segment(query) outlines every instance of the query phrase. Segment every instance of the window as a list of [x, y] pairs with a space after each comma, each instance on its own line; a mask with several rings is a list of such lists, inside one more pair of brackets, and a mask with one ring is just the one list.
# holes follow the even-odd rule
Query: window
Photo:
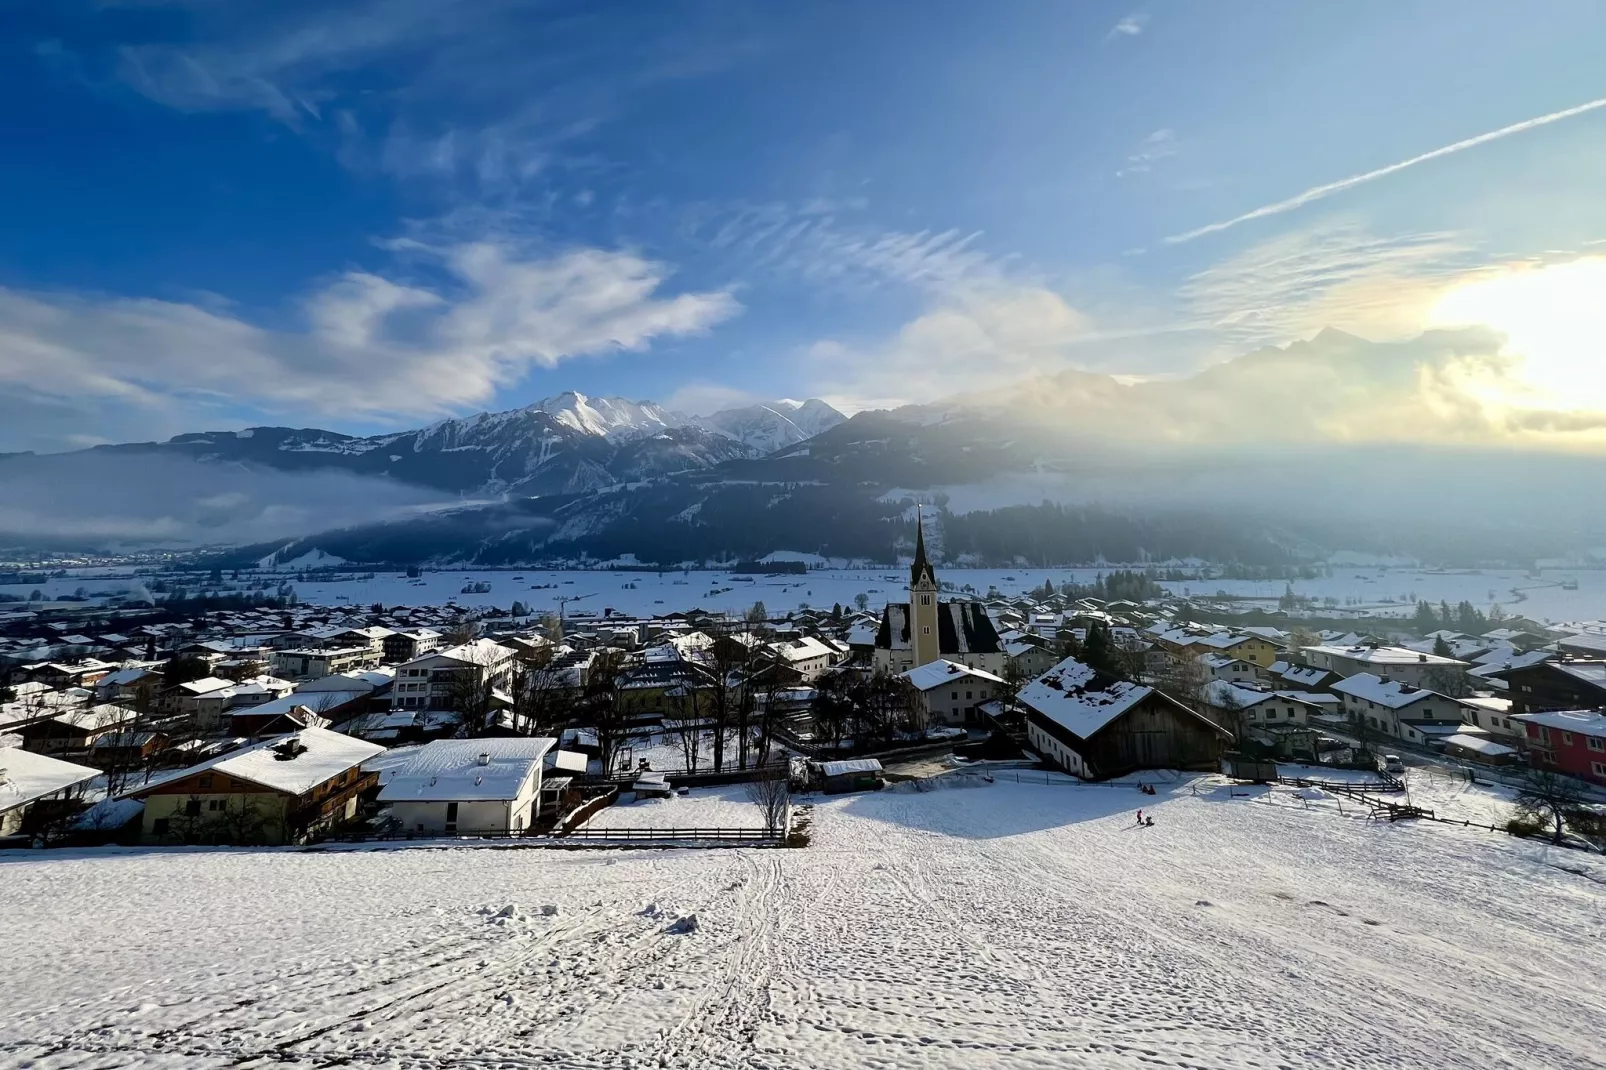
[[1277, 719], [1278, 713], [1275, 708], [1268, 708], [1266, 718], [1269, 720]]
[[1606, 776], [1606, 763], [1598, 762], [1592, 762], [1591, 765], [1592, 772], [1597, 776]]
[[922, 594], [920, 598], [920, 604], [923, 606], [927, 606], [931, 605], [931, 596], [928, 594]]
[[951, 700], [957, 701], [958, 697], [958, 692], [954, 690], [951, 694]]
[[1599, 751], [1606, 750], [1606, 739], [1592, 736], [1587, 738], [1587, 743], [1590, 750]]
[[1571, 746], [1574, 741], [1572, 732], [1562, 732], [1562, 742], [1564, 746]]
[[930, 626], [922, 626], [922, 634], [930, 635]]
[[199, 778], [198, 786], [203, 789], [212, 787], [212, 776], [203, 776]]
[[192, 817], [197, 816], [201, 813], [201, 801], [198, 799], [191, 799], [186, 801], [185, 806], [185, 814]]
[[227, 807], [227, 799], [212, 799], [207, 801], [207, 808], [208, 812], [214, 812], [226, 811]]
[[445, 819], [445, 823], [447, 831], [454, 831], [457, 823], [459, 810], [459, 803], [455, 802], [447, 802]]

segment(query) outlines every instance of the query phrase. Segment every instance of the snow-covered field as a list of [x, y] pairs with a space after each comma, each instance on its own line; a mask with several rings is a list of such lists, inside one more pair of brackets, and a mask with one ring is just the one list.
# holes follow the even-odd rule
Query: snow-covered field
[[707, 829], [718, 828], [741, 829], [763, 829], [763, 814], [748, 797], [746, 785], [738, 784], [724, 787], [694, 789], [686, 795], [660, 799], [635, 799], [627, 789], [622, 795], [621, 801], [600, 811], [585, 824], [587, 829]]
[[[557, 851], [473, 848], [344, 851], [117, 851], [0, 855], [0, 1067], [68, 1068], [371, 1067], [521, 1070], [529, 1067], [1036, 1068], [1578, 1068], [1606, 1066], [1599, 1012], [1606, 985], [1593, 949], [1606, 933], [1606, 867], [1598, 858], [1438, 825], [1385, 825], [1174, 786], [1155, 799], [1129, 789], [999, 783], [985, 788], [818, 799], [812, 847], [804, 850]], [[1134, 827], [1137, 805], [1157, 816], [1153, 828]]]
[[[758, 576], [716, 572], [524, 571], [488, 570], [427, 572], [415, 580], [391, 571], [366, 580], [313, 578], [300, 583], [287, 574], [273, 580], [291, 579], [299, 597], [310, 604], [365, 606], [373, 604], [493, 606], [508, 608], [518, 600], [537, 612], [557, 611], [560, 598], [569, 615], [653, 615], [696, 608], [742, 613], [759, 600], [774, 614], [808, 606], [828, 609], [836, 603], [851, 608], [857, 595], [864, 594], [872, 608], [906, 596], [907, 569], [817, 569], [802, 575]], [[1340, 610], [1408, 613], [1416, 600], [1469, 602], [1485, 611], [1498, 602], [1505, 610], [1554, 622], [1606, 618], [1606, 571], [1547, 571], [1538, 579], [1522, 571], [1432, 572], [1411, 569], [1333, 568], [1333, 575], [1292, 582], [1295, 593], [1317, 599], [1337, 598]], [[941, 579], [985, 593], [991, 586], [1008, 596], [1040, 588], [1044, 581], [1090, 584], [1104, 569], [940, 569]], [[124, 593], [139, 583], [128, 578], [73, 575], [36, 584], [0, 585], [0, 592], [24, 597], [37, 588], [49, 598], [83, 589], [92, 596]], [[1268, 600], [1268, 608], [1285, 592], [1285, 581], [1205, 580], [1164, 582], [1173, 593], [1195, 596], [1228, 595]], [[465, 585], [489, 583], [489, 593], [462, 593]], [[1578, 590], [1563, 590], [1562, 581], [1577, 580]]]

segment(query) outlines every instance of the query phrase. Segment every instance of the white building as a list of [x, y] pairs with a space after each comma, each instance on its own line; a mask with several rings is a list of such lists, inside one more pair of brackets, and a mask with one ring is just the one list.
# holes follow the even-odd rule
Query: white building
[[1207, 653], [1197, 657], [1197, 661], [1206, 673], [1209, 681], [1237, 684], [1254, 684], [1261, 680], [1262, 668], [1252, 663], [1225, 653]]
[[543, 760], [558, 741], [550, 737], [437, 740], [426, 745], [390, 779], [377, 798], [390, 806], [391, 814], [404, 831], [426, 833], [520, 833], [530, 828], [541, 814]]
[[276, 651], [271, 657], [274, 675], [293, 680], [314, 679], [336, 674], [371, 669], [379, 666], [380, 650], [368, 645], [331, 648], [302, 648]]
[[1492, 695], [1480, 694], [1461, 699], [1464, 709], [1463, 719], [1503, 741], [1526, 740], [1526, 732], [1523, 724], [1512, 720], [1512, 701], [1508, 698]]
[[926, 715], [926, 723], [953, 726], [969, 725], [980, 721], [977, 706], [998, 696], [1005, 683], [999, 676], [946, 660], [938, 660], [899, 674], [917, 693]]
[[449, 710], [462, 690], [461, 676], [471, 673], [480, 687], [488, 683], [492, 689], [506, 690], [516, 662], [516, 652], [489, 639], [478, 639], [468, 643], [423, 655], [398, 667], [392, 692], [393, 706], [403, 709]]
[[1426, 733], [1413, 726], [1412, 722], [1462, 722], [1466, 711], [1459, 700], [1398, 680], [1384, 679], [1370, 673], [1360, 673], [1333, 684], [1333, 692], [1340, 696], [1344, 713], [1351, 722], [1364, 723], [1375, 731], [1412, 743], [1424, 744], [1433, 733]]
[[1399, 647], [1363, 644], [1348, 646], [1322, 645], [1302, 647], [1308, 665], [1332, 671], [1346, 677], [1367, 673], [1419, 687], [1429, 687], [1443, 674], [1461, 672], [1469, 666], [1467, 662]]
[[834, 649], [814, 637], [805, 636], [797, 639], [775, 643], [772, 648], [777, 658], [789, 667], [799, 673], [804, 681], [812, 681], [832, 665]]

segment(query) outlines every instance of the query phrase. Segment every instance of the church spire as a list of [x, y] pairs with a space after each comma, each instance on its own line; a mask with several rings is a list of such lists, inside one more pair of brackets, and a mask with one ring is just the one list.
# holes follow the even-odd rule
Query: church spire
[[918, 585], [924, 580], [935, 586], [934, 572], [927, 557], [924, 536], [923, 515], [921, 507], [917, 506], [917, 539], [914, 557], [911, 567], [911, 587]]

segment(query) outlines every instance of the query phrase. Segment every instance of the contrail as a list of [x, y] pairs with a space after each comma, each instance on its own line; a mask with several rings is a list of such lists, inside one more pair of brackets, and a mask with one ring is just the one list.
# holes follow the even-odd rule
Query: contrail
[[1245, 222], [1294, 210], [1308, 203], [1432, 160], [1457, 153], [1477, 146], [1605, 107], [1606, 98], [1600, 98], [1580, 105], [1523, 121], [1460, 141], [1381, 168], [1308, 189], [1288, 199], [1258, 208], [1229, 220], [1214, 223], [1163, 239], [1168, 244], [1184, 243], [1209, 234], [1220, 232]]

